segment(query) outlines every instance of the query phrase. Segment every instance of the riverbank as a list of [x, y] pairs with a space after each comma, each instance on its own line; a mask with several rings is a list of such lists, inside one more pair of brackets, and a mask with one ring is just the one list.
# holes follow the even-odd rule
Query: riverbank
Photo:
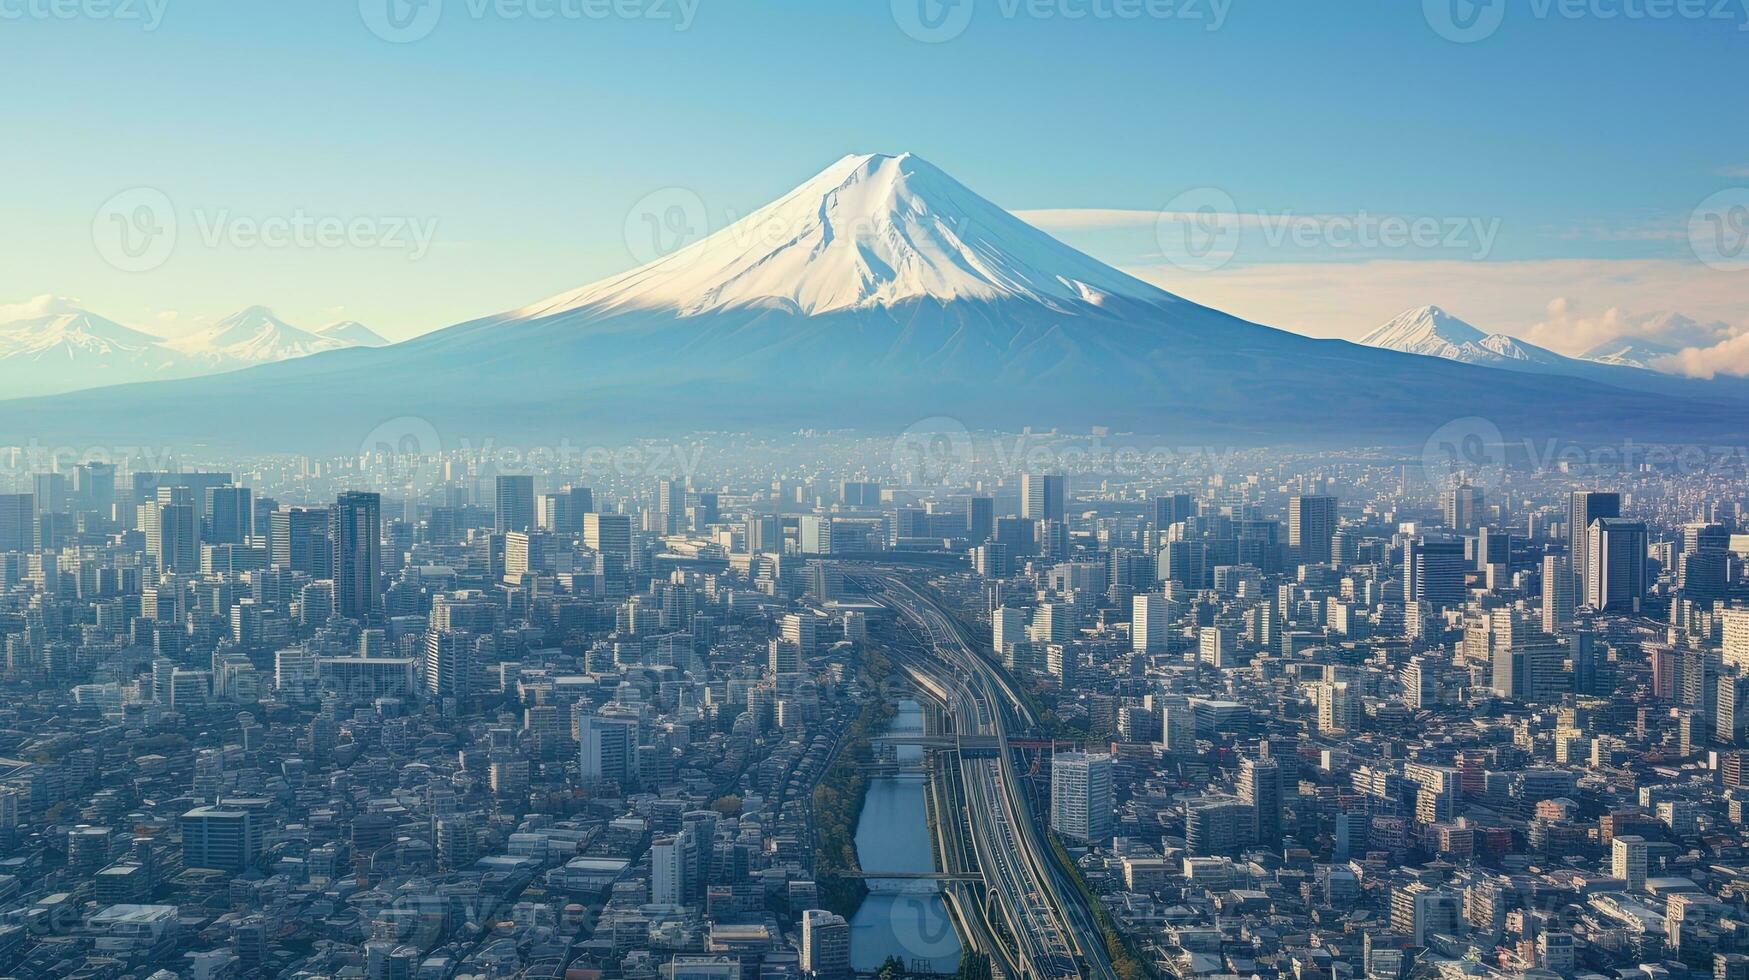
[[812, 806], [816, 847], [813, 866], [823, 907], [851, 921], [868, 895], [868, 887], [858, 875], [862, 870], [856, 850], [855, 835], [863, 810], [869, 782], [869, 767], [874, 761], [873, 740], [898, 711], [886, 695], [885, 686], [892, 673], [892, 662], [880, 652], [868, 650], [859, 658], [858, 675], [870, 697], [841, 737], [841, 749], [813, 792]]

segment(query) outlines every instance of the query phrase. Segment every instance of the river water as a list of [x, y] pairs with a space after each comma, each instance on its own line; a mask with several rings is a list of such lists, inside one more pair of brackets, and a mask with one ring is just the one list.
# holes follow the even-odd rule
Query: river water
[[[921, 959], [929, 970], [946, 973], [957, 969], [961, 948], [940, 893], [941, 885], [937, 881], [871, 878], [866, 881], [870, 893], [851, 922], [851, 962], [856, 970], [874, 970], [891, 954], [909, 963]], [[866, 873], [932, 872], [936, 871], [925, 801], [925, 778], [920, 770], [904, 771], [919, 761], [923, 750], [916, 746], [899, 746], [900, 775], [871, 777], [855, 836], [858, 860]], [[923, 734], [923, 711], [917, 702], [904, 699], [886, 729], [887, 734]]]

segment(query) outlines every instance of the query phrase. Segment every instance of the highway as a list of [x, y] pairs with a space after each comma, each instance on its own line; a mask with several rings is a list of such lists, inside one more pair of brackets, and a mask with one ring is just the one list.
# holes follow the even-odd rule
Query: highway
[[1010, 731], [1021, 732], [1035, 724], [1028, 705], [1005, 674], [983, 657], [958, 624], [933, 599], [891, 571], [857, 569], [856, 577], [872, 595], [890, 606], [919, 631], [933, 657], [900, 657], [900, 662], [925, 693], [942, 704], [957, 736], [982, 736], [980, 744], [993, 739], [995, 752], [958, 753], [957, 803], [965, 815], [974, 855], [987, 892], [983, 910], [991, 932], [1005, 935], [1015, 946], [1004, 956], [1026, 976], [1046, 980], [1115, 980], [1099, 933], [1080, 896], [1056, 866], [1014, 770], [1008, 743]]

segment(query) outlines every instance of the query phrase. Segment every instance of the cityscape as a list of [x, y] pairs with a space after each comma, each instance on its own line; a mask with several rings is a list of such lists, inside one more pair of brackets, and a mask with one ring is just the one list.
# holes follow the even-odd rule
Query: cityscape
[[0, 118], [18, 138], [0, 173], [0, 797], [0, 980], [1749, 980], [1749, 155], [1741, 136], [1749, 7], [1725, 4], [1433, 0], [1388, 6], [1229, 0], [905, 0], [868, 4], [654, 0], [365, 0], [337, 5], [250, 5], [208, 0], [0, 0]]

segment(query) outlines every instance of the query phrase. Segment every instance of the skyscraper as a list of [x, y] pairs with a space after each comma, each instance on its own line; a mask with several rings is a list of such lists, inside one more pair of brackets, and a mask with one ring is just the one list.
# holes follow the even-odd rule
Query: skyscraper
[[309, 508], [291, 508], [273, 512], [269, 517], [270, 557], [272, 566], [295, 572], [303, 572], [314, 578], [325, 578], [332, 574], [329, 534], [329, 514], [325, 509]]
[[1321, 495], [1295, 495], [1289, 501], [1289, 544], [1301, 564], [1327, 564], [1332, 558], [1331, 544], [1336, 527], [1337, 499], [1333, 496]]
[[337, 613], [346, 618], [364, 620], [380, 611], [382, 563], [381, 549], [380, 496], [375, 493], [353, 491], [340, 494], [330, 511], [329, 531], [333, 580]]
[[1607, 517], [1594, 520], [1589, 531], [1586, 548], [1585, 603], [1597, 611], [1639, 612], [1646, 590], [1646, 558], [1647, 528], [1642, 522]]
[[227, 485], [206, 489], [206, 518], [202, 530], [202, 540], [207, 543], [220, 544], [247, 544], [250, 540], [253, 522], [252, 491], [246, 487]]
[[1064, 522], [1066, 510], [1066, 476], [1057, 475], [1022, 474], [1021, 479], [1021, 504], [1022, 518], [1037, 521]]
[[1615, 518], [1620, 516], [1621, 497], [1617, 492], [1571, 492], [1568, 519], [1569, 555], [1577, 582], [1576, 594], [1582, 599], [1591, 593], [1586, 578], [1590, 566], [1587, 553], [1589, 529], [1598, 518]]
[[1131, 636], [1133, 649], [1139, 652], [1163, 651], [1167, 642], [1171, 603], [1160, 593], [1145, 593], [1136, 595], [1132, 599]]
[[496, 510], [495, 529], [500, 532], [511, 531], [529, 531], [535, 526], [535, 514], [533, 476], [527, 475], [501, 475], [496, 478], [495, 506]]
[[990, 539], [994, 532], [994, 499], [987, 496], [972, 496], [967, 499], [967, 536], [972, 545], [982, 544]]
[[634, 719], [585, 715], [578, 720], [581, 775], [584, 784], [611, 782], [627, 785], [632, 782], [635, 772], [635, 755], [637, 744], [637, 723]]
[[13, 552], [25, 552], [31, 550], [34, 538], [34, 497], [30, 494], [0, 494], [0, 553]]
[[1567, 556], [1551, 555], [1544, 557], [1542, 565], [1542, 629], [1550, 633], [1556, 633], [1572, 622], [1575, 604], [1574, 583], [1571, 560]]
[[1274, 760], [1246, 758], [1241, 760], [1238, 787], [1240, 800], [1256, 809], [1256, 841], [1278, 841], [1281, 836], [1282, 801], [1281, 796], [1281, 775], [1279, 766]]
[[1465, 484], [1442, 492], [1441, 500], [1444, 524], [1455, 532], [1465, 534], [1472, 533], [1481, 525], [1484, 499], [1482, 489]]
[[804, 911], [802, 920], [800, 960], [799, 966], [805, 974], [825, 980], [850, 975], [850, 929], [845, 919], [832, 912], [816, 909]]
[[1080, 752], [1064, 752], [1054, 755], [1051, 768], [1051, 828], [1066, 836], [1085, 843], [1102, 843], [1111, 837], [1113, 809], [1113, 760], [1111, 755]]
[[1423, 608], [1453, 608], [1463, 603], [1465, 588], [1465, 557], [1463, 541], [1431, 539], [1421, 537], [1410, 540], [1405, 546], [1403, 583], [1405, 602], [1423, 603]]
[[1185, 493], [1175, 493], [1153, 498], [1154, 512], [1153, 518], [1155, 530], [1163, 532], [1173, 525], [1194, 516], [1194, 505], [1192, 495]]

